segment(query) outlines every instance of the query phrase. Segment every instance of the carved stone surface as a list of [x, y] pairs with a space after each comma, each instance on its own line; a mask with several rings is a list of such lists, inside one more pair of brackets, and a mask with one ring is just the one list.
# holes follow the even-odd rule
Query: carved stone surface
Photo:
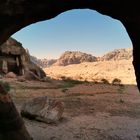
[[20, 75], [25, 75], [26, 71], [32, 72], [32, 74], [39, 78], [35, 78], [37, 79], [41, 79], [45, 77], [46, 76], [44, 71], [38, 66], [32, 62], [31, 62], [30, 58], [30, 54], [23, 48], [21, 43], [12, 38], [9, 38], [8, 40], [1, 45], [0, 46], [0, 74], [4, 75], [10, 72], [12, 72], [19, 76]]

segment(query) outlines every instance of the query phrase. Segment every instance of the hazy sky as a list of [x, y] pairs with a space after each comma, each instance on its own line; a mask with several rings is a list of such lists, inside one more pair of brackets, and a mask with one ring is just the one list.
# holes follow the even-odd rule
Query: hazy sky
[[127, 48], [132, 47], [132, 45], [127, 33], [123, 25], [117, 20], [115, 20], [107, 16], [104, 16], [92, 10], [72, 10], [67, 12], [63, 13], [56, 17], [50, 20], [48, 20], [34, 24], [31, 25], [23, 29], [16, 33], [11, 37], [13, 37], [22, 43], [24, 48], [28, 48], [31, 55], [33, 55], [39, 58], [58, 58], [63, 52], [68, 50], [75, 51], [80, 51], [92, 54], [96, 56], [99, 56], [111, 50], [119, 48]]

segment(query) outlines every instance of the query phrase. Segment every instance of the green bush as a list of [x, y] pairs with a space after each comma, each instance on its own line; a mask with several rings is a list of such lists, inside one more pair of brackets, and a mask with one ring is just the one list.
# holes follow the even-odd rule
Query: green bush
[[0, 83], [4, 88], [7, 92], [9, 92], [11, 88], [10, 84], [9, 83], [4, 81], [0, 81]]

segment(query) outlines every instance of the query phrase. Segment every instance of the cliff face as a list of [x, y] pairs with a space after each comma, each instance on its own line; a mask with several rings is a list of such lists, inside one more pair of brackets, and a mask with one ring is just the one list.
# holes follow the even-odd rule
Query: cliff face
[[39, 59], [34, 56], [30, 56], [31, 61], [39, 66], [39, 67], [44, 68], [52, 66], [64, 66], [74, 64], [79, 64], [83, 62], [89, 62], [104, 61], [117, 60], [115, 61], [124, 60], [132, 60], [132, 49], [130, 48], [124, 48], [120, 49], [116, 49], [105, 54], [101, 57], [97, 57], [93, 56], [90, 54], [85, 53], [77, 51], [67, 51], [62, 54], [59, 59]]
[[88, 54], [78, 51], [65, 51], [67, 52], [63, 53], [57, 61], [57, 62], [52, 65], [64, 66], [72, 64], [78, 64], [84, 62], [93, 62], [97, 61], [97, 58], [96, 57], [91, 55], [92, 54]]
[[38, 67], [38, 66], [30, 61], [30, 56], [28, 52], [24, 49], [21, 43], [12, 38], [9, 38], [7, 41], [0, 46], [0, 73], [3, 74], [7, 74], [9, 72], [13, 72], [18, 75], [24, 75], [27, 71], [31, 71], [32, 72], [39, 77], [42, 78], [46, 75], [45, 74], [42, 69]]
[[98, 60], [102, 61], [117, 60], [128, 60], [132, 59], [132, 49], [130, 48], [126, 48], [128, 49], [117, 49], [107, 53], [107, 54], [104, 55]]

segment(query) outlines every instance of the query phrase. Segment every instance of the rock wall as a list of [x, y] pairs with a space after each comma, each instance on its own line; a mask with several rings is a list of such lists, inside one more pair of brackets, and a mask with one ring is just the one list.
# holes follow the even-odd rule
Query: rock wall
[[30, 56], [27, 51], [23, 48], [21, 43], [12, 38], [9, 38], [7, 41], [0, 46], [0, 73], [3, 74], [7, 74], [9, 72], [13, 72], [18, 75], [25, 75], [26, 71], [30, 71], [34, 73], [34, 74], [40, 78], [46, 77], [45, 76], [45, 74], [43, 70], [38, 66], [32, 62], [30, 60]]

